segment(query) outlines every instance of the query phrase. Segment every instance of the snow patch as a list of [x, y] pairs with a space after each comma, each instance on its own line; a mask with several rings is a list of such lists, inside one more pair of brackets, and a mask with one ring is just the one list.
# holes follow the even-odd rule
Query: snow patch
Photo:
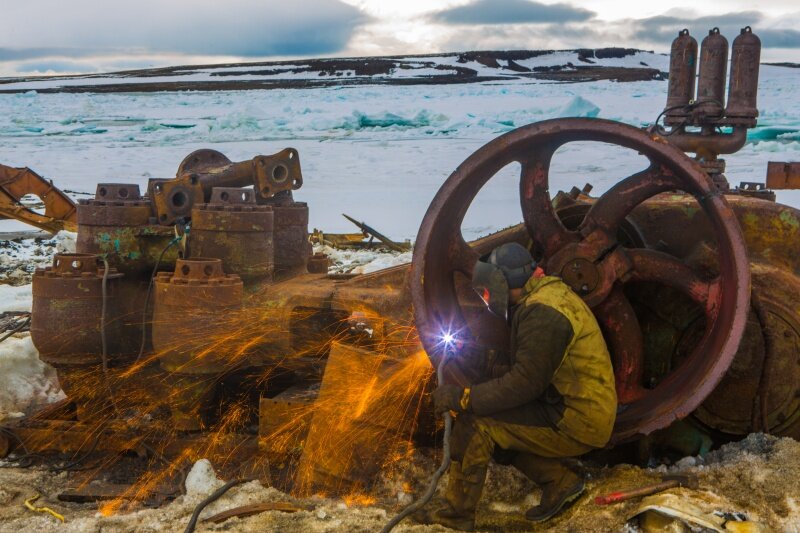
[[[30, 312], [32, 305], [32, 284], [28, 284], [18, 286], [4, 285], [0, 285], [0, 313], [9, 312]], [[2, 256], [0, 256], [0, 265], [2, 262]]]
[[211, 463], [208, 459], [201, 459], [194, 464], [186, 478], [185, 484], [187, 496], [208, 496], [226, 483], [217, 477], [214, 469]]
[[0, 343], [0, 421], [8, 418], [19, 417], [31, 413], [47, 404], [55, 402], [66, 397], [60, 389], [54, 369], [40, 360], [36, 349], [33, 344], [30, 336], [19, 337], [13, 336]]

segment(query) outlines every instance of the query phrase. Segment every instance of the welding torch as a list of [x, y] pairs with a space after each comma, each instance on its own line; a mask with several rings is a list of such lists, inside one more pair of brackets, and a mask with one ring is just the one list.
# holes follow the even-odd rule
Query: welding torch
[[[448, 410], [443, 413], [444, 420], [443, 453], [442, 461], [439, 467], [433, 475], [426, 491], [419, 499], [408, 506], [399, 513], [382, 529], [380, 533], [388, 533], [405, 518], [414, 513], [429, 503], [435, 492], [442, 475], [446, 472], [451, 463], [450, 450], [450, 441], [452, 430], [453, 416]], [[441, 357], [437, 366], [437, 383], [440, 385], [444, 383], [444, 370], [446, 365], [461, 347], [462, 343], [449, 330], [440, 335]]]

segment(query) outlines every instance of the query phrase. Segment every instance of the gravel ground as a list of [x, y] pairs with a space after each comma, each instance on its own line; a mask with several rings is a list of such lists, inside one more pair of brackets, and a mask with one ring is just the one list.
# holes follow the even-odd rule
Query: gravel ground
[[[638, 527], [627, 519], [637, 506], [636, 501], [605, 507], [596, 507], [593, 502], [594, 496], [616, 489], [633, 487], [650, 482], [667, 473], [690, 473], [699, 477], [699, 490], [674, 489], [682, 497], [715, 512], [736, 513], [776, 531], [800, 531], [800, 444], [792, 439], [753, 434], [742, 441], [725, 446], [703, 458], [687, 458], [670, 467], [662, 466], [655, 469], [642, 469], [628, 465], [588, 469], [590, 476], [586, 495], [560, 517], [540, 527], [536, 531], [638, 531]], [[75, 532], [183, 531], [195, 506], [218, 484], [193, 481], [187, 494], [160, 508], [127, 510], [111, 516], [102, 516], [93, 505], [58, 502], [57, 496], [73, 474], [51, 474], [40, 468], [0, 470], [0, 531]], [[409, 496], [396, 492], [401, 480], [394, 479], [376, 488], [376, 504], [358, 505], [342, 500], [317, 497], [299, 500], [277, 490], [252, 482], [234, 488], [203, 512], [201, 519], [235, 506], [267, 502], [286, 502], [311, 509], [290, 513], [271, 511], [244, 519], [234, 518], [220, 524], [200, 523], [196, 531], [223, 531], [370, 532], [378, 530]], [[511, 467], [492, 466], [478, 514], [479, 531], [519, 531], [532, 529], [520, 512], [538, 501], [538, 491]], [[423, 450], [406, 469], [407, 480], [419, 490], [434, 467], [433, 457]], [[32, 512], [24, 508], [23, 501], [37, 493], [43, 494], [37, 505], [50, 507], [66, 517], [63, 525], [48, 514]], [[418, 532], [448, 531], [442, 527], [420, 526], [409, 520], [399, 526], [395, 531]]]

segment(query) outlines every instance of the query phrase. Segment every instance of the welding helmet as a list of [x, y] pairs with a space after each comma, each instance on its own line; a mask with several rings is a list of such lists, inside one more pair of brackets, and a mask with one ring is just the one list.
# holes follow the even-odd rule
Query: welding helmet
[[489, 310], [500, 317], [507, 318], [510, 289], [520, 288], [524, 286], [533, 273], [537, 266], [530, 253], [525, 247], [517, 243], [511, 242], [497, 247], [489, 254], [482, 257], [477, 261], [473, 271], [472, 284], [473, 288], [488, 306]]

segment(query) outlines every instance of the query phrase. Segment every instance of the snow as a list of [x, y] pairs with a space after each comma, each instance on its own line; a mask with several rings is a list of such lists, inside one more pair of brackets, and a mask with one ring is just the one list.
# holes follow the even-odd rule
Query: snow
[[18, 286], [4, 285], [0, 285], [0, 313], [9, 312], [30, 312], [32, 303], [32, 284], [28, 284]]
[[63, 399], [64, 395], [59, 386], [57, 378], [53, 369], [39, 360], [37, 351], [29, 335], [13, 336], [0, 343], [0, 421], [29, 414], [49, 403]]
[[226, 483], [218, 478], [211, 462], [207, 459], [201, 459], [194, 464], [188, 474], [185, 482], [186, 494], [190, 496], [201, 496], [206, 497]]

